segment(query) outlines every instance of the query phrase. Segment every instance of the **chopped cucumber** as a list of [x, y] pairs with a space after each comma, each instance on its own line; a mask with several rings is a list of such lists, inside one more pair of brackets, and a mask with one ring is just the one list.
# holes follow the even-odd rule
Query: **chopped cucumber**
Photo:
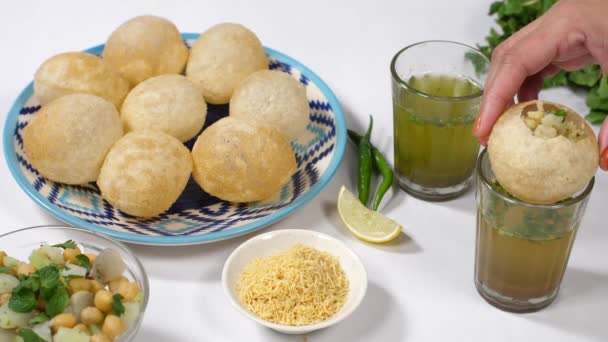
[[41, 338], [47, 342], [52, 342], [52, 335], [51, 330], [48, 321], [36, 325], [32, 327], [32, 331], [38, 335]]
[[10, 309], [7, 303], [0, 307], [0, 328], [7, 329], [26, 327], [29, 321], [35, 314], [35, 312], [25, 313], [18, 313]]
[[86, 268], [76, 265], [68, 263], [64, 265], [66, 267], [63, 271], [62, 269], [61, 275], [64, 277], [86, 277]]
[[71, 296], [70, 301], [71, 310], [74, 316], [78, 318], [80, 317], [80, 314], [83, 309], [89, 306], [94, 306], [93, 301], [93, 293], [86, 291], [80, 291], [75, 293]]
[[53, 342], [89, 342], [90, 338], [87, 334], [75, 329], [71, 329], [63, 327], [60, 327], [56, 333], [53, 338]]
[[63, 264], [65, 263], [63, 255], [63, 249], [58, 247], [53, 247], [49, 245], [44, 245], [38, 250], [42, 253], [46, 255], [48, 259], [50, 259], [53, 263], [58, 264]]
[[15, 277], [11, 275], [7, 274], [0, 273], [0, 294], [11, 292], [13, 288], [17, 286], [19, 284], [19, 280]]
[[37, 268], [35, 269], [40, 269], [44, 267], [52, 264], [51, 260], [48, 259], [46, 255], [41, 252], [37, 250], [33, 250], [29, 257], [30, 264]]
[[126, 327], [127, 330], [131, 329], [132, 326], [136, 323], [140, 313], [140, 305], [139, 303], [131, 302], [127, 302], [123, 303], [125, 310], [125, 312], [120, 317], [124, 323]]
[[5, 256], [3, 259], [3, 263], [5, 267], [16, 267], [18, 266], [20, 262], [16, 259], [9, 256]]

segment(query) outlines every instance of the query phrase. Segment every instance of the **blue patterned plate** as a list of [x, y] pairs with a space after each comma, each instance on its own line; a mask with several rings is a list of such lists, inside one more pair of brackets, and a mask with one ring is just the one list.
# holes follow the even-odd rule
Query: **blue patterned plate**
[[[133, 217], [114, 208], [102, 198], [96, 185], [72, 186], [53, 182], [40, 176], [28, 161], [23, 149], [22, 131], [40, 107], [33, 97], [32, 82], [23, 90], [13, 105], [6, 120], [3, 139], [5, 156], [10, 169], [17, 182], [28, 195], [54, 216], [69, 224], [103, 233], [127, 242], [157, 245], [179, 245], [205, 243], [234, 237], [260, 229], [281, 219], [292, 213], [315, 196], [328, 182], [340, 164], [346, 144], [346, 125], [342, 110], [334, 94], [320, 78], [299, 62], [273, 49], [266, 48], [271, 68], [287, 73], [298, 80], [306, 87], [310, 106], [310, 120], [307, 134], [291, 144], [295, 152], [298, 168], [291, 180], [275, 198], [261, 203], [240, 204], [225, 202], [207, 194], [191, 179], [182, 195], [168, 211], [158, 217], [144, 220]], [[209, 106], [205, 127], [228, 114], [228, 106]], [[184, 33], [183, 37], [188, 45], [198, 38], [198, 34]], [[103, 44], [86, 51], [99, 55], [103, 50]], [[185, 145], [192, 147], [194, 139]]]

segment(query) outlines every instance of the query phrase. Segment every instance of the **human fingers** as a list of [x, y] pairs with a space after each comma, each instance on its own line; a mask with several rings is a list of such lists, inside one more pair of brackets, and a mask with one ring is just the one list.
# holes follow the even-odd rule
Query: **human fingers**
[[592, 64], [597, 64], [597, 59], [588, 53], [584, 55], [570, 60], [558, 62], [551, 63], [561, 69], [568, 71], [575, 71], [581, 69], [581, 68]]
[[608, 171], [608, 120], [604, 120], [604, 122], [600, 129], [599, 138], [600, 159], [600, 166], [603, 170]]
[[522, 102], [537, 99], [540, 91], [543, 85], [543, 78], [540, 72], [536, 74], [531, 76], [530, 76], [524, 81], [517, 94], [517, 98], [519, 102]]

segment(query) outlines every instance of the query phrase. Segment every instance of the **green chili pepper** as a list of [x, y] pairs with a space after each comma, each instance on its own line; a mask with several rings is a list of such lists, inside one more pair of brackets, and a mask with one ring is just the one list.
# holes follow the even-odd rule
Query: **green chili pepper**
[[[371, 150], [375, 169], [381, 173], [382, 177], [382, 181], [376, 193], [373, 203], [373, 210], [377, 210], [385, 194], [392, 185], [394, 176], [392, 168], [386, 159], [380, 151], [370, 143]], [[362, 137], [352, 130], [348, 130], [348, 134], [351, 139], [358, 147], [362, 138]]]
[[371, 133], [373, 126], [373, 119], [370, 115], [370, 122], [366, 133], [359, 142], [359, 168], [358, 191], [360, 201], [366, 206], [369, 199], [370, 187], [372, 168], [372, 156], [370, 143]]

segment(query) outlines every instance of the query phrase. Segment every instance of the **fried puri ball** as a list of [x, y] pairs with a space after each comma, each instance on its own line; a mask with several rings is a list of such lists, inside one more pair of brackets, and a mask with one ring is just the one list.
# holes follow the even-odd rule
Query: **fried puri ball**
[[592, 129], [582, 117], [569, 108], [559, 104], [535, 100], [518, 104], [507, 110], [499, 119], [493, 129], [488, 142], [488, 151], [491, 165], [497, 180], [506, 190], [519, 199], [534, 204], [551, 204], [569, 198], [585, 188], [596, 172], [598, 166], [599, 154], [596, 138]]
[[149, 130], [159, 130], [175, 137], [182, 142], [190, 140], [202, 129], [206, 116], [207, 106], [199, 89], [190, 81], [182, 75], [170, 74], [153, 77], [139, 84], [129, 93], [122, 106], [121, 117], [126, 131]]
[[97, 180], [104, 159], [109, 149], [123, 134], [123, 130], [118, 111], [112, 103], [100, 97], [88, 94], [71, 94], [59, 98], [44, 105], [25, 128], [23, 134], [24, 149], [29, 161], [40, 174], [52, 181], [69, 184], [84, 184]]
[[292, 140], [296, 139], [306, 131], [306, 127], [309, 121], [309, 107], [306, 89], [295, 79], [288, 74], [278, 71], [261, 70], [254, 73], [247, 77], [236, 89], [230, 101], [229, 111], [231, 116], [252, 122], [259, 125], [268, 125], [276, 128]]
[[53, 100], [65, 95], [75, 93], [86, 93], [99, 96], [109, 101], [119, 108], [130, 88], [129, 84], [109, 63], [94, 55], [82, 52], [69, 52], [56, 55], [45, 61], [39, 68], [35, 74], [34, 81], [34, 95], [41, 105], [45, 105]]
[[118, 71], [134, 86], [151, 77], [163, 74], [182, 72], [188, 59], [188, 50], [176, 26], [167, 19], [151, 15], [135, 17], [122, 24], [109, 37], [104, 48], [103, 57]]
[[268, 69], [268, 60], [261, 43], [254, 33], [242, 25], [231, 23], [222, 23], [212, 27], [202, 34], [193, 44], [186, 69], [186, 76], [200, 87], [207, 102], [213, 104], [225, 104], [229, 102], [233, 92], [237, 85], [253, 72], [260, 70]]
[[286, 137], [275, 128], [264, 126], [257, 126], [233, 117], [225, 117], [207, 128], [198, 138], [193, 148], [192, 153], [194, 165], [193, 176], [196, 181], [206, 192], [223, 200], [234, 202], [249, 202], [263, 200], [278, 192], [289, 180], [296, 168], [295, 156]]
[[110, 204], [128, 214], [144, 218], [158, 215], [169, 209], [183, 191], [192, 172], [192, 160], [188, 149], [176, 138], [160, 131], [147, 130], [130, 132], [115, 143], [108, 153], [101, 169], [97, 183], [102, 195]]

